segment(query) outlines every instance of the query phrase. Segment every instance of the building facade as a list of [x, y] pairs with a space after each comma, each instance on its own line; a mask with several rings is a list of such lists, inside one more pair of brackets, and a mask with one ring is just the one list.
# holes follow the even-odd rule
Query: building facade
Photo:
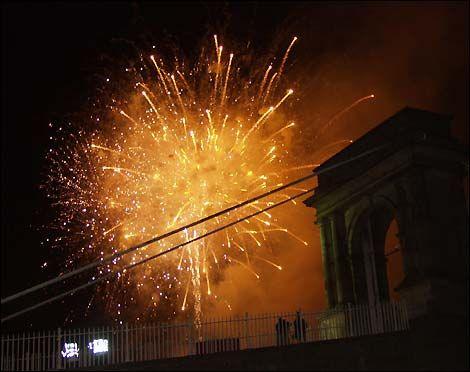
[[[461, 312], [467, 303], [468, 277], [468, 201], [465, 196], [464, 181], [468, 182], [468, 149], [451, 137], [451, 117], [406, 107], [313, 170], [318, 174], [318, 186], [313, 195], [303, 202], [308, 206], [316, 209], [316, 222], [321, 230], [321, 244], [326, 295], [329, 308], [338, 307], [351, 303], [377, 303], [389, 300], [393, 290], [406, 302], [410, 317], [414, 318], [433, 312]], [[387, 258], [384, 248], [386, 234], [393, 219], [398, 227], [398, 244], [395, 251], [400, 251], [404, 277], [396, 287], [389, 289], [387, 274]]]

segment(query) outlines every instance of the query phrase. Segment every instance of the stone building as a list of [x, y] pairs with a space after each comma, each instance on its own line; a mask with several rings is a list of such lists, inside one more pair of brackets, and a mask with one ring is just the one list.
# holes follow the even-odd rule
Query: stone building
[[[464, 180], [468, 181], [468, 149], [451, 137], [451, 117], [412, 108], [404, 108], [316, 168], [314, 172], [318, 173], [318, 186], [313, 195], [303, 202], [308, 206], [316, 209], [316, 222], [320, 227], [324, 277], [327, 301], [330, 308], [343, 306], [349, 303], [375, 303], [389, 300], [393, 292], [406, 302], [410, 319], [426, 316], [467, 317], [468, 304], [468, 203], [465, 199]], [[386, 235], [393, 220], [398, 228], [398, 243], [394, 252], [399, 252], [404, 277], [391, 289], [387, 275], [387, 255], [384, 248]]]

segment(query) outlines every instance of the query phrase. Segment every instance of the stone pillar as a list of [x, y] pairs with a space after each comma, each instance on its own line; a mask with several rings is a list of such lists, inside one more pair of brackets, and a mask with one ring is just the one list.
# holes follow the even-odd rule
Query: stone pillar
[[403, 266], [405, 274], [415, 272], [416, 270], [416, 250], [413, 249], [413, 243], [412, 230], [414, 225], [411, 204], [408, 199], [405, 185], [398, 182], [395, 185], [395, 189], [397, 204], [397, 220], [399, 227], [398, 235], [400, 243], [400, 247], [403, 257]]
[[341, 254], [341, 247], [339, 241], [337, 227], [336, 216], [332, 215], [329, 219], [330, 226], [331, 232], [331, 251], [333, 256], [335, 271], [336, 290], [337, 294], [338, 304], [342, 304], [343, 294], [343, 286], [341, 264], [342, 259]]
[[353, 291], [351, 269], [349, 265], [346, 234], [345, 217], [343, 213], [335, 213], [330, 217], [332, 244], [332, 251], [334, 256], [336, 280], [337, 285], [336, 285], [338, 304], [343, 305], [354, 302], [354, 295]]
[[324, 278], [324, 285], [328, 308], [334, 307], [336, 304], [332, 286], [332, 280], [336, 280], [332, 277], [330, 267], [331, 252], [330, 248], [329, 223], [328, 219], [325, 218], [317, 222], [320, 228], [321, 245], [322, 255], [323, 272]]
[[378, 285], [378, 280], [376, 262], [376, 248], [374, 242], [374, 237], [371, 224], [370, 215], [366, 219], [366, 238], [364, 246], [365, 250], [364, 252], [364, 256], [366, 268], [366, 272], [368, 272], [368, 278], [367, 278], [369, 297], [369, 304], [373, 305], [374, 304], [380, 302], [380, 297]]

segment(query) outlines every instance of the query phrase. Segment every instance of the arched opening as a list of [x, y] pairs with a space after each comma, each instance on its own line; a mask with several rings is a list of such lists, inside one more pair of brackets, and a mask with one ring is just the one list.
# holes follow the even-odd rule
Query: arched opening
[[391, 222], [387, 231], [385, 239], [385, 255], [387, 271], [388, 287], [389, 296], [391, 300], [397, 300], [400, 298], [399, 293], [395, 290], [404, 279], [404, 272], [403, 259], [401, 247], [398, 232], [398, 224], [395, 217]]
[[398, 294], [395, 290], [404, 278], [403, 260], [398, 233], [398, 224], [394, 216], [394, 211], [384, 206], [378, 206], [371, 211], [366, 211], [359, 217], [354, 225], [352, 236], [350, 241], [351, 269], [355, 299], [357, 303], [373, 303], [398, 299]]

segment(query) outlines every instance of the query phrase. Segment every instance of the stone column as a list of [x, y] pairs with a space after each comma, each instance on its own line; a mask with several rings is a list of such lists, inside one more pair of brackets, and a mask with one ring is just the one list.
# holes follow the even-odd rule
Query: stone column
[[399, 230], [398, 232], [400, 244], [400, 249], [402, 250], [403, 264], [405, 275], [411, 274], [417, 271], [416, 248], [415, 239], [413, 235], [413, 228], [415, 225], [415, 218], [414, 218], [412, 205], [408, 199], [406, 185], [397, 182], [395, 185], [395, 189], [397, 201], [397, 218], [399, 225]]
[[336, 285], [338, 304], [342, 305], [353, 302], [354, 298], [351, 270], [349, 265], [346, 233], [344, 213], [335, 213], [330, 217], [332, 244], [332, 251], [334, 256], [336, 280], [337, 285]]
[[330, 263], [331, 249], [330, 251], [329, 220], [324, 218], [317, 222], [320, 228], [321, 245], [322, 255], [323, 272], [324, 278], [324, 285], [328, 308], [334, 307], [336, 303], [334, 295], [332, 288], [332, 280], [336, 279], [331, 277]]

